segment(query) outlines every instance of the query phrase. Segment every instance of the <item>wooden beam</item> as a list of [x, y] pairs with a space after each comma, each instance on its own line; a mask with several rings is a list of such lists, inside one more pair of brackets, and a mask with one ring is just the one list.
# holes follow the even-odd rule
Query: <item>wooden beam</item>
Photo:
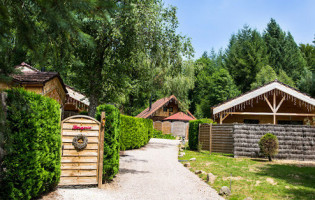
[[265, 95], [264, 94], [264, 98], [272, 111], [273, 113], [274, 111], [274, 110], [271, 104], [268, 99], [267, 99]]
[[222, 117], [222, 113], [220, 113], [220, 123], [221, 125], [223, 121]]
[[[274, 113], [258, 112], [231, 112], [228, 114], [243, 115], [272, 115], [270, 116], [274, 115]], [[315, 114], [303, 113], [275, 113], [275, 115], [280, 116], [314, 116], [315, 118]]]
[[284, 101], [285, 99], [285, 95], [279, 103], [275, 110], [275, 112], [277, 112]]
[[224, 120], [229, 116], [229, 113], [227, 113], [222, 119], [222, 123], [223, 121]]

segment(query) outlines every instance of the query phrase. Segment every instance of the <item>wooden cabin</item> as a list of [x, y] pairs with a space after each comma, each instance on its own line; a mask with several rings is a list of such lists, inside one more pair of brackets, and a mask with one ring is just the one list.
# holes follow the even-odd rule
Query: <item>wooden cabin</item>
[[[174, 95], [169, 96], [171, 97], [166, 97], [158, 100], [151, 105], [135, 117], [142, 118], [148, 118], [153, 120], [154, 121], [161, 121], [168, 117], [177, 113], [181, 111], [181, 110], [179, 107], [180, 102], [177, 99]], [[195, 118], [187, 109], [186, 111], [187, 115], [195, 119]]]
[[274, 81], [234, 98], [224, 102], [216, 106], [212, 107], [214, 120], [219, 123], [236, 123], [259, 124], [294, 124], [298, 125], [309, 124], [313, 124], [313, 117], [315, 117], [315, 99], [285, 84], [276, 80]]
[[0, 82], [0, 90], [6, 89], [14, 87], [22, 87], [30, 91], [47, 96], [56, 100], [63, 107], [65, 103], [66, 99], [67, 91], [63, 81], [60, 76], [58, 72], [42, 72], [23, 62], [19, 65], [15, 67], [22, 72], [21, 73], [12, 75], [12, 81], [8, 83], [4, 82]]
[[66, 88], [68, 92], [68, 94], [66, 100], [66, 102], [64, 108], [64, 118], [70, 117], [71, 116], [80, 114], [80, 112], [84, 111], [88, 111], [89, 103], [89, 101], [87, 97], [83, 94], [72, 87], [67, 85], [66, 84]]
[[12, 75], [12, 81], [8, 83], [0, 82], [0, 91], [4, 89], [8, 89], [14, 87], [23, 87], [27, 90], [30, 91], [47, 96], [54, 99], [60, 103], [63, 114], [63, 118], [69, 117], [74, 115], [78, 115], [81, 111], [88, 111], [89, 102], [86, 96], [73, 88], [73, 87], [65, 85], [58, 72], [43, 72], [23, 62], [19, 65], [15, 67], [22, 72], [18, 74]]

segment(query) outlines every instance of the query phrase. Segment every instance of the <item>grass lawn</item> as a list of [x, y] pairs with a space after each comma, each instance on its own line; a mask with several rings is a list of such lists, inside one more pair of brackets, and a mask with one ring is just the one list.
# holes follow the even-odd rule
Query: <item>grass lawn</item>
[[[180, 160], [188, 160], [194, 157], [197, 161], [190, 161], [191, 167], [190, 171], [201, 170], [213, 174], [217, 177], [213, 185], [209, 184], [219, 192], [221, 187], [230, 185], [231, 173], [232, 175], [232, 194], [226, 199], [240, 199], [242, 200], [247, 197], [250, 197], [254, 199], [293, 199], [306, 200], [315, 199], [315, 164], [311, 164], [307, 165], [299, 162], [289, 164], [278, 161], [269, 162], [266, 160], [261, 159], [239, 158], [234, 158], [230, 155], [216, 154], [209, 155], [208, 151], [197, 152], [193, 151], [185, 150], [185, 156]], [[200, 174], [199, 176], [206, 181], [206, 174]]]

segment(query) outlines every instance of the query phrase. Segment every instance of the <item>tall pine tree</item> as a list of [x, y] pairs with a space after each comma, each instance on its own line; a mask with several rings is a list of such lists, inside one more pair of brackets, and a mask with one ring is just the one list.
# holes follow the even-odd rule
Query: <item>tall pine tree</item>
[[224, 62], [225, 67], [233, 78], [236, 84], [242, 92], [250, 91], [250, 85], [255, 79], [257, 73], [267, 62], [266, 50], [264, 42], [260, 34], [257, 30], [249, 28], [248, 26], [244, 26], [237, 34], [232, 36], [230, 40], [229, 46], [226, 52]]

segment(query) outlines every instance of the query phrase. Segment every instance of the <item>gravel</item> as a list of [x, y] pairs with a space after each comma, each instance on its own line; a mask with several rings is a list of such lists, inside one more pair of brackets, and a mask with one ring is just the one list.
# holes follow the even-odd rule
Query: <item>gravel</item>
[[137, 199], [150, 199], [154, 200], [169, 199], [173, 200], [180, 199], [198, 199], [202, 200], [209, 199], [213, 200], [218, 199], [223, 199], [216, 191], [178, 162], [178, 147], [179, 141], [175, 140], [155, 139], [151, 139], [148, 145], [140, 149], [127, 151], [120, 157], [120, 172], [112, 183], [108, 184], [104, 184], [102, 189], [94, 188], [59, 188], [55, 191], [44, 197], [43, 200], [49, 199], [82, 200], [115, 199], [124, 199], [128, 200]]

